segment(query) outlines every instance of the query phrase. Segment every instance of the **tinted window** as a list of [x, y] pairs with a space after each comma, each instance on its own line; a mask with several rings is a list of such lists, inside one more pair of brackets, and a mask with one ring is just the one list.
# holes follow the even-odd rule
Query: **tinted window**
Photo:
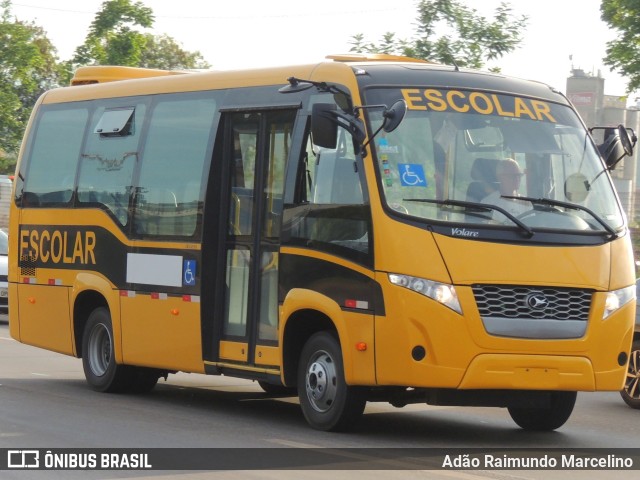
[[152, 110], [149, 129], [146, 139], [136, 197], [134, 224], [134, 231], [141, 235], [167, 235], [192, 236], [196, 231], [198, 220], [201, 215], [204, 195], [203, 189], [204, 167], [210, 155], [208, 150], [216, 104], [214, 99], [191, 95], [177, 100], [159, 102]]
[[80, 155], [85, 128], [89, 113], [87, 108], [73, 108], [42, 110], [35, 131], [33, 142], [30, 147], [23, 197], [25, 204], [31, 206], [64, 202], [71, 200], [77, 163]]
[[370, 209], [367, 200], [365, 187], [353, 148], [352, 137], [346, 130], [339, 128], [337, 148], [333, 149], [321, 148], [313, 144], [310, 137], [299, 167], [298, 184], [295, 205], [289, 206], [284, 215], [285, 240], [333, 253], [366, 264], [371, 264], [372, 254]]
[[[108, 107], [101, 106], [95, 110], [91, 120], [90, 133], [86, 146], [81, 157], [78, 185], [78, 198], [81, 203], [93, 206], [97, 204], [106, 207], [115, 217], [122, 226], [126, 225], [128, 221], [128, 207], [134, 169], [139, 158], [139, 141], [146, 110], [146, 105], [128, 99], [125, 104], [115, 104]], [[96, 131], [97, 126], [111, 116], [114, 110], [132, 110], [127, 127], [116, 135], [104, 134]]]

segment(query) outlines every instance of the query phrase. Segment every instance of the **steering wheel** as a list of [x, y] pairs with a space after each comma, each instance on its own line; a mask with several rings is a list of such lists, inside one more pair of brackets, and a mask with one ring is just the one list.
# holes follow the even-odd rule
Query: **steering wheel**
[[409, 212], [407, 208], [403, 205], [399, 203], [389, 203], [390, 208], [392, 208], [392, 209], [400, 212], [405, 214], [409, 214]]

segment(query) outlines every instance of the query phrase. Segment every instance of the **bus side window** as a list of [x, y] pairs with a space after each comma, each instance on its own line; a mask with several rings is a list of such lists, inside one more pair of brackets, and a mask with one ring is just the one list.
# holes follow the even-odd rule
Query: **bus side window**
[[159, 101], [150, 111], [149, 129], [145, 138], [139, 177], [134, 204], [133, 230], [137, 235], [158, 237], [175, 236], [197, 238], [201, 231], [204, 192], [202, 186], [202, 180], [209, 156], [209, 145], [216, 103], [210, 94], [184, 94]]
[[345, 131], [340, 129], [338, 145], [336, 149], [326, 149], [315, 146], [309, 137], [306, 151], [300, 160], [298, 178], [303, 178], [298, 183], [299, 192], [294, 196], [298, 201], [298, 205], [291, 207], [285, 213], [283, 241], [319, 249], [367, 264], [369, 260], [371, 251], [370, 238], [370, 209], [366, 199], [366, 192], [353, 150], [351, 136]]
[[29, 207], [67, 203], [71, 201], [78, 159], [80, 155], [83, 138], [89, 113], [86, 103], [83, 107], [43, 108], [37, 119], [37, 128], [28, 145], [22, 167], [25, 171], [17, 177], [17, 181], [24, 177], [25, 184], [23, 189], [17, 188], [16, 194], [22, 193], [22, 206]]
[[81, 156], [78, 183], [78, 199], [81, 205], [89, 207], [106, 207], [123, 227], [128, 224], [128, 209], [134, 170], [139, 158], [139, 144], [141, 127], [147, 110], [145, 103], [139, 103], [123, 108], [119, 105], [99, 107], [94, 113], [84, 150]]

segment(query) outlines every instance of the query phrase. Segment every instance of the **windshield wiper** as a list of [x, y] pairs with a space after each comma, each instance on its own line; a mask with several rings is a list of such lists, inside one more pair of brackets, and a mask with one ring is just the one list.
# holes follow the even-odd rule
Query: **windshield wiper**
[[448, 200], [418, 199], [402, 199], [405, 201], [427, 203], [431, 203], [446, 206], [450, 206], [469, 207], [487, 211], [495, 210], [501, 213], [511, 220], [516, 225], [517, 225], [527, 238], [531, 238], [534, 234], [533, 230], [509, 212], [498, 206], [492, 204], [446, 199]]
[[546, 198], [538, 198], [519, 196], [503, 196], [503, 198], [513, 199], [527, 201], [531, 202], [533, 204], [551, 206], [556, 206], [570, 209], [583, 211], [587, 213], [591, 216], [613, 237], [617, 236], [616, 231], [609, 225], [596, 213], [586, 207], [576, 204], [552, 199]]

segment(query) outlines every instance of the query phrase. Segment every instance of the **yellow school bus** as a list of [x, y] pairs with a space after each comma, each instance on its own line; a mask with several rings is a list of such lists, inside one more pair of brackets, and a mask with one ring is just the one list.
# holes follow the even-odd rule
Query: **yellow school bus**
[[305, 419], [317, 430], [345, 430], [360, 418], [367, 401], [506, 407], [516, 423], [526, 430], [553, 430], [570, 417], [578, 391], [619, 391], [623, 385], [633, 333], [635, 302], [633, 256], [628, 228], [608, 172], [634, 145], [624, 127], [607, 128], [604, 141], [598, 145], [564, 95], [543, 84], [399, 57], [341, 55], [310, 65], [227, 72], [167, 72], [117, 67], [84, 67], [77, 72], [72, 86], [47, 91], [36, 104], [20, 152], [11, 208], [9, 286], [11, 336], [20, 342], [81, 358], [88, 385], [103, 392], [146, 392], [161, 378], [179, 371], [254, 379], [269, 393], [297, 392]]

